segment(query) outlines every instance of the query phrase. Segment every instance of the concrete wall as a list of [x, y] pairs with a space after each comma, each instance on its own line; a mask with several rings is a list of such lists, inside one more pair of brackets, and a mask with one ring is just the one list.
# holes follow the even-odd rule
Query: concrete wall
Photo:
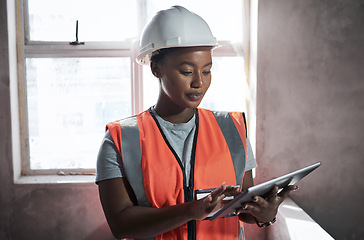
[[292, 195], [293, 199], [336, 239], [364, 239], [364, 209], [361, 205], [364, 201], [364, 79], [364, 1], [360, 0], [259, 0], [258, 40], [257, 132], [257, 157], [259, 164], [257, 182], [272, 178], [278, 174], [294, 170], [318, 161], [323, 162], [322, 166], [299, 184], [300, 190]]

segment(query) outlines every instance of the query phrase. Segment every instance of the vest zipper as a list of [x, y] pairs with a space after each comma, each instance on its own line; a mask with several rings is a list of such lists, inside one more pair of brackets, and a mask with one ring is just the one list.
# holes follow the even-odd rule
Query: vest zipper
[[[160, 125], [153, 112], [150, 107], [149, 111], [156, 123], [163, 137], [163, 138], [171, 151], [175, 157], [179, 165], [182, 170], [183, 176], [184, 201], [189, 202], [194, 200], [193, 194], [194, 188], [194, 176], [195, 158], [195, 154], [196, 146], [198, 131], [198, 125], [199, 121], [198, 114], [198, 110], [194, 109], [196, 116], [195, 122], [196, 126], [193, 143], [191, 158], [191, 169], [189, 182], [189, 186], [187, 188], [187, 181], [185, 171], [185, 169], [182, 163], [182, 162], [175, 151], [170, 144], [165, 135]], [[188, 232], [188, 240], [196, 240], [196, 222], [197, 221], [194, 220], [187, 222]]]
[[[192, 149], [191, 158], [191, 168], [190, 177], [189, 181], [190, 181], [188, 194], [191, 199], [191, 201], [193, 201], [194, 181], [195, 159], [196, 150], [197, 138], [199, 130], [199, 117], [198, 110], [197, 107], [194, 111], [196, 116], [195, 123], [196, 127], [194, 136]], [[188, 231], [189, 235], [188, 239], [191, 240], [196, 240], [196, 234], [197, 230], [196, 225], [196, 221], [194, 220], [189, 222]]]

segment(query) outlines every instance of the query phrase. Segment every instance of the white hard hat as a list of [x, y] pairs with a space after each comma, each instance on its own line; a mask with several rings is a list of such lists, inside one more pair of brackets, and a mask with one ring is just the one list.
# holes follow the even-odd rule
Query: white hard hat
[[140, 64], [149, 64], [150, 58], [150, 54], [155, 51], [163, 48], [180, 47], [207, 46], [215, 47], [218, 43], [216, 39], [213, 35], [208, 25], [201, 17], [196, 14], [191, 12], [185, 8], [180, 6], [174, 6], [169, 9], [160, 11], [156, 14], [148, 25], [144, 29], [141, 37], [140, 48], [140, 53], [137, 57], [137, 62]]

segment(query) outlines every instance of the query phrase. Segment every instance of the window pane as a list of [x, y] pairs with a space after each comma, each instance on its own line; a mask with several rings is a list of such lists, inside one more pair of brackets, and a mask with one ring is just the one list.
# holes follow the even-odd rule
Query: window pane
[[29, 58], [26, 60], [27, 94], [29, 133], [30, 164], [32, 169], [77, 168], [95, 168], [96, 158], [104, 133], [105, 126], [108, 122], [131, 115], [131, 103], [130, 58]]
[[159, 80], [153, 75], [149, 66], [144, 65], [143, 68], [143, 108], [144, 110], [156, 104], [159, 92]]
[[246, 112], [246, 100], [249, 99], [249, 89], [245, 78], [244, 65], [244, 61], [242, 57], [214, 57], [213, 60], [212, 75], [212, 79], [210, 87], [203, 100], [201, 103], [200, 107], [207, 108], [212, 110], [231, 111], [242, 111]]
[[30, 40], [39, 41], [75, 41], [76, 20], [79, 20], [79, 41], [121, 41], [131, 37], [135, 37], [137, 33], [137, 22], [136, 1], [128, 1], [127, 5], [125, 1], [113, 0], [95, 1], [97, 0], [28, 0], [29, 10], [29, 26]]
[[223, 1], [223, 3], [219, 0], [201, 0], [197, 1], [193, 0], [153, 0], [147, 1], [148, 19], [150, 19], [154, 16], [157, 11], [168, 8], [174, 5], [180, 5], [185, 7], [191, 11], [196, 13], [202, 17], [209, 25], [214, 35], [219, 41], [228, 40], [235, 42], [241, 42], [243, 38], [243, 25], [242, 27], [243, 21], [242, 15], [243, 11], [243, 0], [227, 0]]
[[[246, 112], [246, 102], [249, 98], [249, 88], [245, 79], [244, 64], [244, 59], [241, 57], [213, 57], [212, 78], [211, 85], [200, 106], [201, 107], [213, 110], [232, 111], [242, 111]], [[158, 80], [152, 74], [149, 66], [144, 66], [143, 71], [143, 77], [144, 91], [143, 95], [144, 101], [144, 110], [155, 104], [157, 100], [159, 88]]]

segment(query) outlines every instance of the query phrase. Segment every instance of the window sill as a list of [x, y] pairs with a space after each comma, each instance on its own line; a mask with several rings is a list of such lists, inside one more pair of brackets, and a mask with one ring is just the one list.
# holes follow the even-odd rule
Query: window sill
[[39, 176], [22, 176], [17, 179], [15, 179], [15, 184], [61, 184], [68, 183], [66, 184], [73, 183], [94, 183], [95, 181], [95, 175], [74, 175], [70, 176], [68, 175], [64, 176], [54, 175], [41, 176], [37, 175]]
[[288, 198], [280, 205], [277, 217], [277, 222], [272, 226], [267, 228], [268, 234], [268, 240], [285, 239], [310, 239], [331, 240], [335, 240], [324, 229], [290, 198]]

